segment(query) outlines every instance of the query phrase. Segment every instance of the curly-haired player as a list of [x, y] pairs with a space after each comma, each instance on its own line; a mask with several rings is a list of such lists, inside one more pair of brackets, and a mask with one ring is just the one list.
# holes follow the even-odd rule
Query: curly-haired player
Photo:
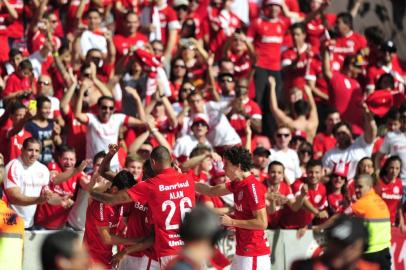
[[266, 191], [265, 186], [261, 183], [251, 174], [252, 160], [249, 151], [241, 147], [233, 147], [225, 151], [224, 156], [225, 168], [225, 174], [232, 181], [227, 183], [214, 186], [210, 186], [200, 183], [195, 183], [195, 188], [197, 192], [210, 196], [222, 196], [233, 192], [235, 205], [235, 214], [231, 217], [226, 215], [222, 216], [222, 224], [226, 226], [231, 226], [236, 228], [236, 255], [231, 266], [231, 270], [243, 270], [250, 269], [254, 270], [261, 269], [271, 269], [270, 256], [270, 250], [266, 236], [264, 231], [268, 225], [265, 202], [265, 195]]

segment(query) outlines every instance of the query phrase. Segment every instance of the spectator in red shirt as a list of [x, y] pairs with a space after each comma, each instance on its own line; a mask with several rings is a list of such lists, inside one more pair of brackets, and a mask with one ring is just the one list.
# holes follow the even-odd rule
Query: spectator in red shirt
[[334, 49], [334, 53], [340, 54], [344, 56], [354, 55], [358, 53], [367, 48], [367, 42], [364, 36], [358, 33], [353, 31], [353, 16], [349, 13], [344, 12], [337, 15], [336, 24], [336, 28], [338, 35]]
[[348, 166], [336, 166], [330, 176], [330, 180], [327, 184], [327, 193], [328, 211], [330, 216], [337, 214], [343, 214], [344, 212], [350, 204], [351, 200], [348, 191], [348, 182], [347, 178], [348, 172]]
[[2, 92], [2, 96], [4, 100], [8, 100], [17, 97], [22, 96], [26, 96], [32, 93], [36, 93], [35, 89], [34, 80], [33, 67], [29, 59], [25, 59], [19, 63], [17, 70], [14, 72], [7, 78], [5, 87]]
[[180, 95], [180, 91], [181, 87], [185, 80], [186, 70], [186, 65], [184, 60], [180, 57], [176, 58], [172, 61], [170, 78], [169, 78], [171, 86], [172, 95], [168, 99], [173, 103], [179, 101]]
[[123, 29], [119, 29], [119, 33], [115, 34], [113, 37], [113, 41], [117, 51], [117, 56], [120, 57], [128, 55], [128, 53], [136, 48], [144, 47], [148, 43], [148, 39], [145, 35], [138, 31], [139, 25], [139, 19], [136, 13], [128, 12], [125, 16], [124, 26]]
[[332, 107], [337, 109], [343, 120], [347, 121], [352, 124], [353, 132], [358, 135], [363, 133], [363, 109], [361, 105], [364, 98], [364, 93], [357, 79], [362, 72], [362, 66], [365, 63], [360, 55], [346, 57], [341, 72], [333, 71], [330, 66], [330, 52], [325, 46], [321, 52], [323, 56], [323, 73], [326, 79], [329, 83], [329, 102]]
[[269, 108], [268, 100], [266, 97], [266, 90], [268, 87], [267, 81], [269, 76], [274, 77], [276, 82], [276, 94], [281, 105], [283, 100], [281, 69], [281, 49], [285, 33], [291, 23], [287, 20], [280, 18], [282, 10], [282, 1], [278, 0], [267, 0], [263, 9], [264, 16], [253, 21], [250, 25], [247, 35], [254, 45], [257, 56], [256, 68], [254, 76], [256, 95], [256, 100], [265, 114], [263, 122], [265, 131], [269, 136], [271, 128], [270, 124], [274, 122], [270, 117], [268, 108]]
[[18, 69], [18, 64], [19, 66], [20, 62], [24, 60], [24, 57], [22, 52], [18, 49], [14, 49], [11, 49], [8, 55], [8, 61], [4, 63], [4, 69], [2, 66], [2, 74], [1, 74], [5, 80], [11, 73]]
[[385, 162], [380, 172], [380, 179], [374, 187], [376, 192], [380, 195], [387, 205], [390, 212], [390, 217], [392, 226], [395, 226], [400, 228], [402, 232], [406, 232], [406, 225], [403, 216], [402, 203], [403, 193], [403, 189], [402, 182], [399, 177], [402, 161], [398, 156], [390, 156]]
[[0, 130], [1, 137], [1, 141], [3, 144], [4, 162], [6, 163], [16, 158], [21, 155], [21, 151], [24, 140], [31, 137], [31, 133], [27, 131], [24, 127], [27, 122], [34, 116], [35, 116], [37, 111], [36, 107], [30, 108], [29, 110], [22, 104], [18, 101], [14, 101], [16, 102], [11, 105], [10, 112], [10, 118], [12, 122], [12, 126], [5, 126]]
[[267, 203], [268, 223], [270, 228], [273, 229], [279, 228], [281, 216], [285, 207], [289, 207], [291, 211], [296, 212], [301, 209], [304, 201], [307, 194], [307, 184], [304, 184], [301, 189], [297, 194], [293, 195], [292, 191], [289, 185], [284, 179], [284, 168], [283, 164], [277, 161], [272, 161], [269, 165], [268, 173], [269, 175], [266, 181], [267, 189], [266, 199], [267, 198], [266, 205]]
[[313, 141], [313, 148], [314, 154], [313, 158], [318, 159], [322, 158], [325, 153], [331, 149], [336, 145], [336, 140], [333, 134], [333, 129], [335, 125], [341, 121], [340, 115], [338, 111], [334, 109], [330, 109], [327, 113], [326, 118], [324, 122], [324, 131], [318, 132]]
[[87, 161], [81, 163], [79, 167], [75, 168], [76, 162], [76, 158], [75, 149], [69, 147], [61, 146], [58, 152], [57, 163], [53, 162], [49, 163], [48, 165], [51, 175], [65, 174], [73, 170], [76, 172], [71, 174], [74, 175], [61, 183], [57, 184], [52, 181], [49, 186], [50, 190], [60, 195], [60, 196], [69, 198], [68, 204], [63, 206], [46, 203], [37, 206], [34, 224], [39, 227], [51, 230], [61, 229], [64, 228], [68, 219], [70, 208], [74, 203], [80, 187], [84, 188], [87, 181], [86, 175], [81, 172], [87, 165]]
[[262, 182], [266, 180], [268, 177], [268, 171], [269, 157], [271, 153], [269, 150], [261, 146], [256, 148], [253, 152], [253, 168], [250, 170], [257, 179], [258, 180]]
[[304, 23], [294, 23], [290, 28], [291, 34], [293, 41], [293, 46], [289, 48], [282, 53], [282, 66], [284, 85], [283, 85], [285, 96], [285, 103], [286, 101], [287, 95], [293, 87], [299, 88], [303, 91], [306, 84], [305, 76], [308, 68], [308, 65], [313, 56], [313, 53], [311, 45], [305, 42], [306, 36], [306, 32]]

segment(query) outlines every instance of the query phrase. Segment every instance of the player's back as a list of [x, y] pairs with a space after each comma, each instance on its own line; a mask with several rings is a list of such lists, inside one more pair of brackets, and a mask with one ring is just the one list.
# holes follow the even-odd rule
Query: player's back
[[159, 257], [169, 256], [176, 254], [183, 244], [183, 243], [179, 236], [179, 227], [184, 216], [195, 204], [195, 196], [194, 181], [189, 175], [180, 173], [172, 168], [167, 168], [156, 176], [148, 180], [149, 198], [146, 198], [152, 214], [155, 227], [155, 245]]

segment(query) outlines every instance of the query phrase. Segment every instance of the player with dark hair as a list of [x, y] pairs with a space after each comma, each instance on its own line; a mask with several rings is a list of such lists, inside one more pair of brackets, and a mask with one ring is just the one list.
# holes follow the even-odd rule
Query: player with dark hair
[[222, 196], [230, 193], [234, 193], [235, 209], [235, 213], [233, 217], [223, 215], [221, 220], [223, 225], [228, 226], [236, 227], [236, 253], [231, 268], [232, 270], [257, 269], [270, 269], [270, 250], [265, 233], [268, 223], [265, 202], [265, 196], [266, 190], [264, 185], [258, 181], [251, 173], [252, 162], [251, 155], [248, 150], [242, 147], [233, 147], [226, 150], [224, 154], [225, 164], [225, 174], [232, 181], [227, 183], [211, 186], [200, 183], [195, 184], [196, 192], [210, 196]]
[[154, 247], [158, 257], [161, 268], [165, 268], [165, 266], [178, 252], [184, 244], [179, 235], [179, 226], [184, 216], [195, 204], [195, 197], [194, 182], [189, 175], [178, 173], [172, 166], [172, 158], [168, 149], [162, 146], [158, 146], [152, 151], [150, 156], [151, 168], [156, 175], [146, 181], [139, 183], [131, 189], [113, 194], [101, 193], [93, 191], [90, 193], [93, 198], [99, 201], [111, 204], [120, 204], [132, 202], [148, 205], [150, 211], [153, 218], [155, 234]]

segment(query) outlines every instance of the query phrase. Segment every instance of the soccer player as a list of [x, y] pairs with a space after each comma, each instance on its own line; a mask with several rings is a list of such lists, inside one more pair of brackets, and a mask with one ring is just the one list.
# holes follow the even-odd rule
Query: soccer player
[[171, 155], [167, 148], [158, 145], [152, 152], [150, 158], [152, 169], [156, 175], [148, 180], [140, 183], [134, 187], [126, 191], [122, 191], [115, 194], [109, 194], [96, 192], [92, 191], [90, 194], [94, 199], [111, 204], [120, 204], [132, 202], [139, 202], [144, 205], [147, 204], [152, 214], [155, 234], [154, 247], [158, 257], [160, 265], [164, 269], [166, 264], [177, 254], [183, 245], [179, 235], [179, 226], [183, 217], [195, 204], [195, 192], [193, 179], [189, 176], [178, 172], [172, 168], [172, 160]]
[[265, 233], [268, 223], [265, 202], [265, 195], [266, 191], [265, 186], [254, 177], [250, 171], [252, 164], [251, 156], [248, 150], [241, 147], [233, 147], [225, 151], [224, 155], [225, 159], [225, 175], [230, 178], [231, 182], [221, 184], [214, 186], [210, 186], [200, 183], [195, 184], [196, 191], [209, 196], [222, 196], [231, 193], [234, 195], [235, 209], [235, 213], [233, 217], [222, 215], [222, 225], [236, 227], [236, 253], [230, 270], [261, 269], [271, 269], [270, 256], [270, 250]]

